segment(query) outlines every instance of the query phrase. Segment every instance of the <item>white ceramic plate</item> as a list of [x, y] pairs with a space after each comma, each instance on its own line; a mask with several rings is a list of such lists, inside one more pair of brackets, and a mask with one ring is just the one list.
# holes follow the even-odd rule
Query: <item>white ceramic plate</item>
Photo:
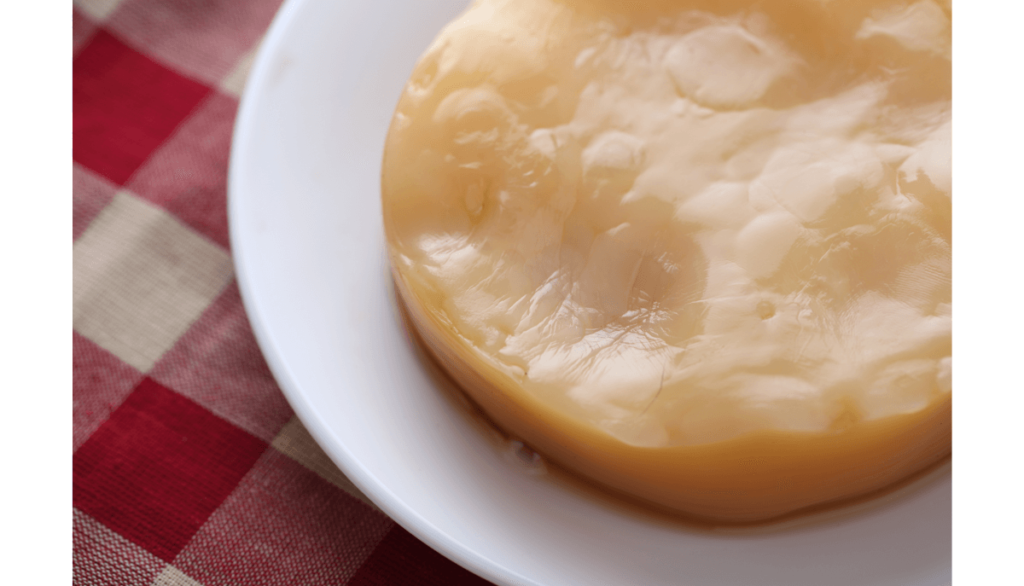
[[888, 499], [842, 517], [772, 531], [708, 533], [647, 517], [568, 487], [548, 475], [530, 474], [500, 450], [433, 379], [405, 335], [394, 306], [386, 264], [379, 200], [380, 159], [390, 115], [414, 62], [444, 24], [461, 12], [464, 0], [347, 1], [289, 0], [279, 13], [256, 59], [236, 123], [229, 184], [231, 241], [243, 298], [262, 350], [295, 411], [322, 447], [360, 489], [401, 525], [452, 560], [499, 584], [565, 585], [804, 586], [938, 586], [951, 582], [951, 484], [948, 468]]

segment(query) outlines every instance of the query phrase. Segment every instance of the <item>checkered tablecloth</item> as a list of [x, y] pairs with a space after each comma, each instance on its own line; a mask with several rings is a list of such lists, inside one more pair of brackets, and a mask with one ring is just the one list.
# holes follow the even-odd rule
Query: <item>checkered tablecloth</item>
[[231, 134], [240, 94], [256, 49], [281, 0], [75, 0], [73, 11], [73, 565], [75, 585], [418, 585], [487, 584], [412, 537], [365, 498], [320, 450], [292, 412], [260, 354], [242, 306], [233, 271], [227, 230], [226, 180]]

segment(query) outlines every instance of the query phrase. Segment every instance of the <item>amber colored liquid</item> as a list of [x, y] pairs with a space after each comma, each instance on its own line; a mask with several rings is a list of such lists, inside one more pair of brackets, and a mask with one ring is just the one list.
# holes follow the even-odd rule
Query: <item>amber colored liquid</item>
[[408, 308], [393, 286], [390, 291], [409, 345], [445, 401], [449, 402], [470, 421], [482, 440], [489, 444], [497, 455], [509, 460], [529, 460], [515, 463], [511, 468], [525, 474], [542, 473], [555, 485], [582, 498], [597, 502], [624, 515], [643, 519], [651, 523], [677, 525], [686, 529], [720, 534], [747, 535], [776, 532], [811, 525], [836, 522], [911, 496], [915, 491], [951, 473], [952, 457], [947, 456], [920, 470], [880, 489], [852, 497], [815, 505], [772, 518], [749, 522], [733, 522], [695, 517], [602, 485], [538, 453], [541, 462], [539, 466], [532, 456], [536, 452], [500, 427], [472, 399], [447, 372], [436, 355], [423, 340], [410, 318]]

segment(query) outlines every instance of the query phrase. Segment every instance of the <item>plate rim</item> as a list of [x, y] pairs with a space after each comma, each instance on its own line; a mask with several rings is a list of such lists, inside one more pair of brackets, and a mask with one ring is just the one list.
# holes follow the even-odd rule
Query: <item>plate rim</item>
[[246, 199], [240, 191], [241, 177], [246, 166], [244, 146], [249, 139], [260, 101], [259, 88], [264, 87], [272, 74], [272, 63], [298, 16], [312, 0], [285, 0], [274, 16], [255, 56], [241, 95], [231, 137], [227, 184], [227, 207], [229, 239], [232, 261], [243, 307], [261, 353], [291, 408], [318, 445], [347, 478], [393, 521], [448, 559], [473, 573], [498, 584], [538, 584], [532, 580], [483, 556], [439, 529], [398, 498], [359, 462], [334, 435], [329, 426], [311, 405], [287, 366], [258, 306], [244, 251], [247, 238], [241, 218]]

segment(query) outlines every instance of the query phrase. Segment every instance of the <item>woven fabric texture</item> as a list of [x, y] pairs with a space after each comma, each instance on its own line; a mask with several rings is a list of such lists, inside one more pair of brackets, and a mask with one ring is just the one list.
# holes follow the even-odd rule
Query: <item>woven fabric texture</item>
[[73, 583], [84, 585], [242, 586], [329, 585], [488, 585], [432, 550], [386, 517], [334, 466], [295, 417], [260, 354], [242, 306], [232, 267], [227, 228], [226, 181], [232, 129], [241, 91], [257, 47], [282, 0], [75, 0], [73, 7], [73, 439]]

